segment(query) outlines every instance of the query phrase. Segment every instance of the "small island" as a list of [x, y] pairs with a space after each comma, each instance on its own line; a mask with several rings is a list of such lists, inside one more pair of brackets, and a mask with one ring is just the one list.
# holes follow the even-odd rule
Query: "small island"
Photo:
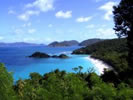
[[53, 58], [68, 58], [68, 56], [64, 54], [60, 54], [59, 56], [55, 55], [51, 56]]
[[60, 56], [56, 55], [51, 56], [45, 53], [40, 52], [36, 52], [34, 53], [30, 56], [28, 57], [37, 58], [68, 58], [68, 56], [64, 54], [62, 54], [58, 55]]
[[49, 55], [48, 54], [39, 52], [36, 52], [34, 53], [30, 56], [28, 57], [39, 58], [49, 58], [51, 56]]
[[68, 58], [68, 56], [64, 54], [61, 54], [57, 57], [60, 58]]

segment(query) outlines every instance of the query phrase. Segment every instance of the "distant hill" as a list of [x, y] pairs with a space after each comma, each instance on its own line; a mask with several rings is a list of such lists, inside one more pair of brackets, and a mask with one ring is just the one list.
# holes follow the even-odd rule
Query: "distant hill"
[[56, 41], [49, 44], [48, 46], [56, 47], [61, 46], [72, 46], [80, 44], [79, 43], [79, 42], [75, 40], [70, 40], [72, 41], [66, 41], [58, 42]]
[[79, 42], [79, 46], [88, 46], [98, 42], [103, 41], [103, 39], [93, 38], [95, 39], [91, 39], [85, 40], [80, 43]]
[[42, 46], [40, 45], [44, 46], [44, 44], [40, 44], [30, 43], [20, 42], [16, 42], [14, 43], [0, 43], [0, 47], [11, 46]]
[[56, 47], [63, 46], [75, 46], [73, 45], [86, 46], [91, 45], [98, 42], [103, 41], [103, 39], [93, 38], [95, 39], [91, 39], [85, 40], [80, 43], [79, 42], [75, 40], [67, 41], [63, 41], [61, 42], [55, 41], [49, 44], [48, 46]]

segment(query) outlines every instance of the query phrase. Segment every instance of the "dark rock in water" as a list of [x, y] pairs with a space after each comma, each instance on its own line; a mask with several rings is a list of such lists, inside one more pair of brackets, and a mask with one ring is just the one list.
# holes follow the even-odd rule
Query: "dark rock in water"
[[60, 56], [56, 55], [51, 56], [45, 53], [40, 52], [36, 52], [34, 53], [30, 56], [28, 57], [39, 58], [51, 58], [49, 57], [54, 58], [68, 58], [68, 56], [64, 54], [62, 54], [58, 55]]
[[59, 55], [59, 58], [68, 58], [68, 56], [64, 54]]
[[39, 58], [49, 58], [50, 56], [48, 54], [39, 52], [36, 52], [34, 53], [30, 56], [28, 57]]
[[68, 56], [64, 54], [60, 54], [59, 56], [55, 55], [51, 56], [53, 58], [68, 58]]

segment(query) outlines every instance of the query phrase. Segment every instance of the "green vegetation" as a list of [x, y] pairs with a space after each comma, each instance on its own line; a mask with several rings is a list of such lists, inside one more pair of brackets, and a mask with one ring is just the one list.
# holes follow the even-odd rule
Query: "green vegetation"
[[131, 0], [121, 0], [120, 4], [119, 5], [114, 7], [115, 30], [117, 35], [120, 37], [122, 36], [126, 36], [127, 38], [126, 39], [122, 39], [106, 40], [74, 51], [73, 54], [91, 54], [93, 58], [97, 58], [103, 60], [109, 64], [115, 69], [107, 72], [106, 69], [104, 73], [101, 77], [92, 72], [90, 72], [91, 70], [86, 73], [82, 73], [83, 66], [79, 66], [78, 68], [73, 68], [73, 70], [77, 73], [67, 73], [64, 71], [59, 71], [58, 69], [52, 72], [44, 74], [43, 76], [35, 72], [30, 74], [30, 78], [28, 79], [22, 80], [18, 80], [14, 85], [13, 83], [13, 79], [11, 73], [7, 72], [6, 69], [3, 64], [0, 64], [0, 100], [133, 100], [133, 73], [132, 75], [133, 69], [133, 35], [133, 14], [130, 12], [133, 12], [133, 1]]
[[7, 72], [6, 67], [5, 69], [4, 64], [0, 64], [0, 100], [15, 100], [16, 96], [15, 98], [15, 94], [13, 90], [13, 79], [11, 73]]
[[115, 6], [114, 9], [113, 13], [114, 15], [114, 19], [115, 25], [114, 29], [116, 33], [119, 37], [123, 37], [123, 36], [127, 38], [128, 54], [128, 67], [129, 67], [125, 75], [126, 75], [126, 77], [131, 79], [132, 81], [133, 77], [133, 73], [132, 75], [133, 69], [133, 63], [132, 65], [133, 61], [133, 12], [132, 14], [133, 10], [133, 1], [131, 0], [121, 0], [121, 1], [118, 6]]
[[30, 74], [30, 78], [29, 79], [21, 80], [21, 79], [17, 81], [13, 86], [12, 81], [12, 79], [11, 74], [6, 71], [6, 70], [2, 63], [0, 66], [0, 78], [2, 82], [0, 84], [1, 85], [0, 90], [0, 100], [132, 100], [133, 98], [133, 89], [128, 86], [127, 84], [123, 83], [119, 84], [116, 88], [113, 83], [107, 83], [101, 80], [103, 79], [99, 77], [99, 76], [92, 72], [93, 73], [82, 73], [82, 67], [80, 66], [77, 68], [73, 68], [76, 69], [77, 73], [67, 73], [64, 71], [59, 71], [58, 69], [52, 72], [44, 74], [43, 76], [35, 72]]
[[128, 65], [128, 48], [126, 42], [128, 41], [124, 38], [120, 39], [106, 40], [105, 40], [101, 42], [94, 44], [90, 46], [85, 47], [77, 50], [73, 51], [73, 54], [91, 54], [91, 57], [103, 60], [103, 61], [112, 66], [114, 70], [112, 71], [105, 72], [107, 71], [105, 71], [104, 75], [102, 75], [103, 80], [106, 82], [111, 82], [115, 83], [115, 85], [119, 83], [124, 81], [125, 82], [129, 84], [133, 87], [133, 79], [128, 77], [128, 75], [130, 71], [130, 67]]
[[58, 55], [60, 56], [56, 55], [51, 56], [45, 53], [40, 52], [36, 52], [29, 56], [31, 58], [68, 58], [68, 56], [64, 54], [62, 54]]
[[101, 42], [96, 43], [92, 45], [86, 47], [73, 51], [73, 54], [91, 54], [92, 56], [92, 57], [100, 59], [106, 62], [112, 66], [113, 66], [113, 67], [117, 72], [121, 72], [125, 71], [128, 67], [127, 60], [128, 49], [126, 45], [126, 39], [115, 39], [111, 40], [105, 40]]
[[[73, 54], [92, 54], [92, 57], [100, 59], [106, 62], [112, 66], [117, 73], [116, 77], [122, 81], [124, 81], [131, 85], [133, 88], [133, 73], [132, 75], [133, 69], [133, 33], [133, 14], [130, 12], [133, 12], [133, 1], [131, 0], [121, 0], [121, 1], [118, 6], [114, 6], [114, 12], [113, 10], [115, 26], [114, 28], [115, 32], [119, 38], [124, 37], [127, 39], [123, 39], [111, 40], [105, 41], [89, 46], [85, 48], [82, 48], [73, 52]], [[113, 76], [115, 73], [113, 72], [109, 72], [109, 74], [108, 73], [105, 75], [111, 75], [110, 73], [112, 73]], [[107, 79], [106, 77], [105, 79]], [[110, 81], [109, 79], [108, 81]]]

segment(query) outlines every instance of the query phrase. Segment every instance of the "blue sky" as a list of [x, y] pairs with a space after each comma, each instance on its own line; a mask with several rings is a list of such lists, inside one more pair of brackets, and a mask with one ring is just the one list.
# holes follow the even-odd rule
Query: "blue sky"
[[114, 25], [112, 11], [112, 7], [113, 5], [117, 5], [120, 1], [121, 0], [0, 0], [0, 13], [1, 11], [0, 20], [0, 27], [1, 25], [0, 34], [0, 42], [21, 42], [40, 43], [44, 43], [46, 44], [56, 40], [58, 41], [69, 40], [76, 40], [80, 41], [91, 38], [116, 38], [116, 36], [114, 33], [113, 29]]

